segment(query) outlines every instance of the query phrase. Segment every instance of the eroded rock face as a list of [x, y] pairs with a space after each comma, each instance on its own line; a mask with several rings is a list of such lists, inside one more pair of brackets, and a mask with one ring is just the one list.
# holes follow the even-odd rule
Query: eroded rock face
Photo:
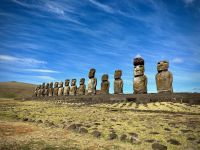
[[54, 96], [58, 96], [58, 82], [55, 82], [54, 85], [54, 89], [53, 94]]
[[49, 87], [49, 96], [53, 96], [53, 82], [50, 82]]
[[76, 83], [76, 79], [72, 79], [71, 81], [71, 85], [69, 95], [76, 95], [77, 89]]
[[114, 83], [114, 94], [123, 94], [123, 80], [121, 79], [122, 73], [122, 71], [120, 70], [116, 70], [114, 76], [115, 80]]
[[80, 80], [80, 84], [78, 90], [78, 95], [85, 95], [86, 86], [85, 83], [85, 78], [81, 78]]
[[49, 84], [48, 82], [45, 86], [44, 95], [47, 96], [49, 95]]
[[144, 59], [140, 57], [136, 58], [135, 58], [133, 62], [134, 66], [134, 82], [133, 84], [134, 94], [143, 94], [147, 93], [147, 78], [145, 74], [144, 73]]
[[110, 83], [108, 79], [109, 78], [108, 74], [104, 74], [102, 77], [101, 88], [101, 94], [109, 94], [109, 91]]
[[156, 81], [157, 89], [158, 93], [173, 93], [173, 85], [172, 87], [173, 80], [173, 76], [171, 72], [169, 70], [168, 72], [169, 64], [167, 61], [160, 61], [159, 63], [158, 61], [157, 68], [158, 73], [156, 75]]
[[64, 94], [64, 96], [68, 96], [70, 91], [70, 84], [69, 86], [70, 81], [71, 80], [67, 79], [65, 81]]
[[91, 95], [96, 94], [96, 90], [97, 80], [95, 77], [95, 72], [97, 71], [93, 68], [91, 69], [90, 70], [90, 71], [88, 75], [89, 79], [88, 84], [88, 95]]
[[63, 96], [64, 90], [63, 86], [63, 82], [60, 82], [58, 88], [58, 96]]

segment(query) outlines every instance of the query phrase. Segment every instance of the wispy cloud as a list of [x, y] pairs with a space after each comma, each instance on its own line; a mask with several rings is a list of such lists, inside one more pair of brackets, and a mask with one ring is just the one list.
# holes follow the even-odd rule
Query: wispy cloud
[[46, 73], [59, 73], [61, 72], [53, 70], [47, 69], [25, 69], [25, 71], [35, 72]]
[[95, 0], [89, 0], [92, 4], [106, 12], [110, 13], [114, 13], [114, 9], [113, 11], [112, 7], [109, 6], [101, 3]]
[[177, 58], [179, 57], [175, 58], [171, 61], [174, 63], [182, 63], [183, 61], [183, 59], [181, 58]]
[[196, 0], [183, 0], [185, 4], [190, 4], [194, 2]]
[[54, 81], [56, 79], [50, 76], [33, 76], [40, 79], [41, 79], [45, 81]]

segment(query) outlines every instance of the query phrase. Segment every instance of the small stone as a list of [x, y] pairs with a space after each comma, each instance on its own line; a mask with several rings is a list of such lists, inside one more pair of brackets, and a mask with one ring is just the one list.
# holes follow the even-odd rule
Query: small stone
[[183, 129], [179, 131], [182, 131], [180, 132], [186, 133], [192, 131], [187, 129]]
[[194, 137], [189, 137], [186, 139], [192, 141], [196, 140]]
[[88, 133], [88, 130], [84, 128], [80, 128], [79, 131], [79, 133]]
[[157, 132], [151, 132], [148, 134], [154, 134], [155, 135], [160, 133]]
[[126, 141], [127, 137], [127, 135], [126, 134], [122, 134], [120, 137], [121, 142], [122, 141]]
[[118, 135], [115, 133], [110, 133], [109, 136], [109, 140], [113, 140], [118, 138]]
[[164, 128], [165, 131], [170, 131], [172, 130], [168, 128]]
[[169, 143], [175, 145], [180, 145], [182, 144], [178, 141], [174, 139], [171, 139], [167, 141]]
[[97, 126], [101, 124], [97, 122], [95, 122], [94, 125], [98, 125]]
[[167, 146], [157, 143], [153, 143], [155, 144], [152, 144], [152, 149], [155, 150], [167, 150]]
[[76, 124], [73, 124], [67, 127], [69, 128], [66, 129], [71, 130], [76, 130], [77, 129]]
[[23, 121], [28, 121], [28, 118], [23, 118]]
[[148, 139], [144, 141], [150, 143], [152, 143], [156, 141], [152, 139]]
[[96, 130], [91, 133], [94, 137], [100, 138], [99, 137], [101, 136], [101, 132], [100, 132]]
[[38, 120], [37, 123], [43, 123], [42, 120]]

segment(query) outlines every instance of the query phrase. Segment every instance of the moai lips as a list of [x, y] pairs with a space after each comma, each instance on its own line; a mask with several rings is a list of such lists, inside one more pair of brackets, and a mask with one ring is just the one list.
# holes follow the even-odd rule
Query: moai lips
[[104, 74], [102, 77], [101, 88], [101, 94], [109, 94], [109, 92], [110, 82], [108, 80], [109, 76], [108, 78], [108, 74]]
[[55, 82], [54, 85], [54, 90], [53, 94], [54, 96], [58, 96], [58, 82]]
[[49, 96], [53, 96], [53, 82], [50, 82], [49, 87]]
[[96, 94], [96, 90], [97, 80], [95, 77], [95, 72], [97, 71], [93, 68], [91, 69], [90, 70], [90, 71], [88, 75], [89, 79], [88, 84], [88, 95], [92, 95]]
[[85, 78], [81, 78], [80, 80], [80, 84], [78, 90], [78, 95], [85, 95], [85, 91], [86, 87], [85, 82]]
[[115, 80], [114, 83], [114, 94], [123, 94], [123, 80], [121, 79], [122, 73], [122, 71], [120, 70], [116, 70], [114, 76]]
[[134, 66], [134, 81], [133, 85], [134, 93], [137, 94], [143, 94], [147, 93], [147, 78], [145, 74], [144, 76], [144, 59], [140, 57], [136, 58], [135, 58], [133, 62]]
[[158, 93], [173, 93], [173, 85], [172, 87], [173, 80], [173, 76], [171, 72], [169, 70], [168, 72], [169, 64], [167, 61], [160, 61], [159, 63], [158, 61], [157, 68], [158, 73], [156, 75], [156, 81], [157, 89]]
[[71, 80], [67, 79], [65, 81], [64, 94], [64, 96], [68, 96], [70, 91], [70, 84], [69, 86], [70, 81]]
[[76, 83], [76, 79], [72, 79], [71, 81], [71, 85], [69, 94], [72, 95], [76, 95], [77, 89]]
[[63, 82], [60, 82], [58, 88], [58, 96], [63, 96], [64, 89], [63, 86]]

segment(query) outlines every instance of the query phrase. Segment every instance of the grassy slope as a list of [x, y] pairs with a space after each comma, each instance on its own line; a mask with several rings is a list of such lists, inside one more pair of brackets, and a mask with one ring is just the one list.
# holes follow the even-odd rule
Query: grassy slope
[[25, 83], [19, 82], [12, 81], [14, 82], [0, 82], [0, 97], [3, 98], [20, 98], [27, 97], [32, 95], [35, 87], [37, 85]]

